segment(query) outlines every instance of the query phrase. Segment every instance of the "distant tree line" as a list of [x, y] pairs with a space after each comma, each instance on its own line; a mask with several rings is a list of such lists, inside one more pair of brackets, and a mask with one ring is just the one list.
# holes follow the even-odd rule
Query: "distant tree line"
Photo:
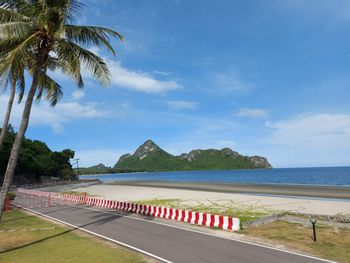
[[[22, 143], [22, 147], [20, 151], [18, 161], [15, 172], [14, 180], [14, 184], [35, 183], [39, 183], [45, 180], [61, 180], [74, 179], [76, 178], [69, 160], [74, 157], [75, 152], [69, 149], [64, 150], [59, 152], [51, 151], [45, 143], [41, 141], [24, 138]], [[2, 150], [0, 152], [0, 183], [2, 184], [8, 161], [15, 138], [16, 134], [10, 124], [8, 130], [8, 134], [5, 139]]]

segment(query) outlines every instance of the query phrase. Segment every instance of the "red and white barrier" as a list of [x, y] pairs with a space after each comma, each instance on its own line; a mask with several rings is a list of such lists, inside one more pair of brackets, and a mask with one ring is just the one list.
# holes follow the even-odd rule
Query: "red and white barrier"
[[112, 200], [108, 200], [100, 198], [95, 198], [83, 196], [60, 194], [59, 193], [43, 192], [35, 190], [25, 189], [19, 188], [17, 192], [39, 196], [50, 196], [51, 199], [56, 199], [74, 203], [87, 204], [93, 206], [97, 206], [120, 210], [127, 212], [140, 214], [148, 216], [157, 217], [189, 223], [203, 226], [220, 228], [225, 230], [238, 231], [240, 228], [240, 222], [239, 218], [233, 218], [228, 216], [208, 214], [207, 213], [188, 211], [166, 207], [162, 207], [139, 204]]

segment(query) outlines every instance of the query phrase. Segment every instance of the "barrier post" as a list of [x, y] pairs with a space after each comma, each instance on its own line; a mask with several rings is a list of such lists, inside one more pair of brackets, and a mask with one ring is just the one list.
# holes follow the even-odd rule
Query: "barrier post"
[[48, 197], [48, 207], [51, 207], [51, 194], [49, 194]]
[[10, 195], [8, 194], [6, 198], [5, 209], [5, 211], [9, 211], [10, 209]]
[[316, 222], [318, 222], [314, 219], [311, 219], [310, 221], [312, 225], [313, 229], [313, 241], [316, 242], [317, 241], [316, 234]]
[[86, 204], [86, 192], [84, 192], [84, 204]]

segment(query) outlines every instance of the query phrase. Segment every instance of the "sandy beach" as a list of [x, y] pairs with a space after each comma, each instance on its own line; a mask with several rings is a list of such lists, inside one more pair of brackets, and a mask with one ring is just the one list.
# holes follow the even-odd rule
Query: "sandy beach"
[[266, 195], [250, 193], [235, 193], [219, 192], [183, 189], [178, 189], [154, 186], [119, 185], [99, 184], [85, 187], [79, 187], [73, 190], [88, 193], [94, 195], [102, 196], [108, 199], [124, 201], [135, 201], [156, 199], [178, 199], [188, 204], [197, 205], [195, 204], [207, 205], [214, 204], [220, 206], [231, 205], [235, 207], [263, 210], [284, 211], [288, 211], [298, 213], [328, 215], [345, 214], [350, 214], [350, 199], [333, 199], [309, 197]]

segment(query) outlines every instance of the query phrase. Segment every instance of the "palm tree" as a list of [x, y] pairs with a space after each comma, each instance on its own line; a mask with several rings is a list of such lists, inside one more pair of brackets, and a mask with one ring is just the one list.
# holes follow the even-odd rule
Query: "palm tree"
[[[92, 73], [92, 75], [104, 85], [108, 83], [110, 74], [107, 66], [103, 59], [87, 49], [88, 46], [104, 46], [113, 54], [115, 54], [113, 47], [109, 44], [109, 37], [116, 37], [123, 41], [123, 36], [117, 32], [108, 28], [93, 26], [79, 26], [71, 24], [83, 6], [78, 0], [20, 0], [18, 1], [6, 1], [8, 6], [0, 7], [0, 16], [6, 17], [8, 22], [0, 25], [0, 36], [2, 36], [7, 40], [0, 44], [0, 50], [6, 50], [5, 56], [1, 57], [2, 63], [0, 67], [7, 68], [15, 61], [28, 61], [32, 57], [32, 64], [28, 66], [32, 75], [32, 82], [26, 99], [21, 122], [18, 132], [16, 136], [6, 170], [4, 181], [0, 197], [0, 221], [1, 219], [7, 194], [11, 185], [15, 169], [22, 140], [28, 126], [31, 108], [40, 80], [41, 73], [53, 69], [59, 69], [74, 78], [78, 87], [83, 87], [83, 81], [81, 75], [81, 68], [84, 67]], [[22, 2], [17, 7], [15, 11], [12, 11], [13, 2]]]
[[14, 99], [15, 96], [16, 82], [15, 80], [11, 80], [11, 84], [10, 93], [9, 97], [6, 111], [0, 136], [0, 152], [1, 152], [3, 144], [5, 138], [7, 133], [10, 116]]
[[[14, 61], [12, 65], [8, 69], [4, 68], [1, 69], [0, 74], [5, 84], [5, 89], [8, 83], [10, 83], [10, 93], [1, 131], [0, 138], [0, 152], [2, 149], [3, 143], [7, 133], [8, 129], [9, 121], [12, 109], [14, 99], [15, 95], [16, 85], [17, 85], [19, 92], [19, 97], [18, 104], [22, 101], [25, 85], [24, 70], [23, 65], [30, 65], [33, 63], [28, 62], [25, 64], [21, 61]], [[40, 100], [43, 90], [46, 90], [47, 94], [47, 99], [51, 100], [51, 106], [55, 106], [58, 101], [62, 95], [61, 86], [53, 80], [42, 71], [38, 87], [40, 91], [37, 96], [37, 100]], [[21, 1], [3, 1], [0, 5], [5, 6], [12, 9], [12, 11], [15, 11], [25, 4]], [[11, 13], [6, 13], [0, 16], [0, 24], [5, 23], [11, 22], [12, 18], [8, 16]], [[3, 48], [0, 52], [0, 57], [4, 55], [8, 51], [6, 48], [6, 39], [0, 40], [0, 46]], [[19, 62], [19, 65], [14, 63]]]
[[[10, 82], [10, 93], [4, 119], [2, 128], [0, 136], [0, 152], [2, 149], [3, 143], [7, 133], [9, 122], [16, 90], [17, 85], [19, 92], [19, 96], [18, 103], [21, 103], [24, 94], [25, 84], [24, 72], [19, 65], [11, 65], [9, 72], [5, 71], [8, 76], [4, 76], [5, 88], [6, 88], [8, 82]], [[51, 106], [55, 106], [61, 97], [62, 95], [62, 89], [60, 85], [48, 76], [45, 72], [41, 72], [40, 79], [38, 86], [39, 91], [37, 95], [36, 100], [40, 100], [44, 91], [46, 91], [47, 95], [47, 99], [51, 102]], [[21, 69], [19, 72], [15, 73], [15, 69]]]

